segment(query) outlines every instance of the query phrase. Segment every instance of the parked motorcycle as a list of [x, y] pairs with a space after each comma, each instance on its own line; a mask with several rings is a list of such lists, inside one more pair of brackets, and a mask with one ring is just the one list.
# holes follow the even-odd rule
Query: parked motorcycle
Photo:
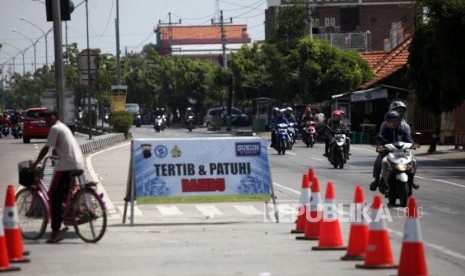
[[288, 125], [285, 123], [281, 123], [276, 126], [277, 127], [276, 132], [276, 149], [278, 152], [278, 154], [282, 154], [284, 155], [286, 150], [289, 146], [290, 140], [291, 139], [288, 132]]
[[313, 147], [314, 143], [315, 145], [316, 135], [316, 131], [315, 122], [311, 120], [310, 120], [306, 122], [306, 123], [303, 130], [303, 140], [307, 147]]
[[160, 115], [158, 115], [155, 119], [154, 124], [154, 128], [156, 132], [159, 132], [163, 130], [163, 121]]
[[415, 144], [400, 141], [392, 143], [386, 143], [385, 139], [378, 135], [377, 141], [381, 140], [384, 145], [377, 145], [377, 152], [383, 151], [387, 154], [383, 159], [382, 169], [380, 183], [380, 192], [384, 194], [388, 198], [389, 204], [394, 205], [399, 198], [401, 208], [402, 207], [406, 207], [408, 199], [412, 194], [412, 185], [416, 170], [416, 164], [414, 156], [410, 149], [415, 149]]
[[334, 168], [339, 168], [343, 169], [344, 165], [347, 161], [347, 156], [345, 150], [347, 146], [347, 137], [345, 132], [342, 128], [332, 129], [328, 127], [327, 128], [328, 133], [331, 137], [329, 147], [328, 158], [329, 162], [333, 165]]

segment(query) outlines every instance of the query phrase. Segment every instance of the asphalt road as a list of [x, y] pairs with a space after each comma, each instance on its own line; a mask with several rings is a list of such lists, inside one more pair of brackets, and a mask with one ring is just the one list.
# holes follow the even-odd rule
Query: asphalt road
[[[324, 144], [318, 144], [313, 148], [306, 148], [301, 142], [283, 156], [269, 149], [270, 168], [279, 205], [280, 223], [275, 223], [266, 215], [270, 207], [261, 202], [198, 204], [136, 205], [133, 226], [122, 222], [131, 144], [127, 142], [87, 156], [88, 168], [87, 177], [99, 180], [110, 209], [109, 227], [103, 239], [97, 244], [84, 244], [71, 230], [61, 243], [56, 245], [45, 244], [45, 240], [24, 241], [25, 248], [30, 251], [30, 263], [12, 265], [22, 267], [18, 275], [120, 275], [306, 275], [310, 273], [318, 275], [394, 275], [396, 270], [362, 270], [354, 268], [355, 263], [338, 261], [345, 251], [320, 252], [312, 251], [310, 247], [317, 245], [317, 241], [299, 241], [289, 231], [295, 228], [295, 214], [290, 214], [299, 199], [302, 177], [309, 167], [313, 167], [323, 193], [329, 180], [335, 184], [336, 202], [347, 204], [352, 202], [356, 184], [363, 184], [366, 202], [371, 201], [375, 193], [368, 190], [375, 153], [370, 145], [353, 145], [351, 158], [343, 170], [333, 168], [322, 156]], [[428, 267], [430, 275], [465, 275], [465, 244], [462, 240], [465, 214], [463, 199], [465, 195], [465, 172], [463, 164], [432, 156], [425, 156], [418, 150], [418, 178], [421, 182], [421, 189], [413, 192], [423, 212], [421, 223]], [[13, 183], [18, 188], [16, 163], [30, 158], [34, 158], [44, 141], [34, 139], [31, 144], [23, 144], [18, 140], [1, 139], [0, 146], [1, 175], [3, 180], [0, 184], [0, 202], [2, 207], [7, 183]], [[396, 263], [399, 261], [404, 223], [404, 211], [400, 208], [390, 208], [393, 221], [388, 224], [393, 255]], [[134, 138], [164, 137], [208, 137], [228, 134], [213, 134], [202, 129], [196, 129], [191, 133], [181, 129], [156, 133], [149, 126], [132, 130]], [[350, 226], [348, 222], [341, 222], [343, 238], [347, 242]]]

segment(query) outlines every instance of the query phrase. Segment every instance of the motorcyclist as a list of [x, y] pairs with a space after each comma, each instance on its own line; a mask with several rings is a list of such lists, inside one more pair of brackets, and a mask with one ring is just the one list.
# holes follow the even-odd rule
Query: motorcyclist
[[[389, 109], [389, 111], [397, 111], [399, 114], [401, 119], [401, 123], [400, 128], [404, 129], [406, 132], [410, 133], [410, 127], [406, 122], [404, 118], [405, 113], [407, 110], [406, 104], [401, 101], [394, 101], [390, 104]], [[384, 156], [380, 154], [375, 161], [374, 167], [373, 170], [373, 176], [375, 179], [370, 185], [370, 190], [375, 191], [378, 186], [379, 181], [381, 173], [381, 165], [383, 157]], [[386, 118], [383, 122], [380, 127], [379, 135], [389, 129]], [[386, 113], [385, 118], [386, 116], [389, 113]]]
[[[328, 127], [333, 130], [339, 129], [343, 129], [347, 136], [348, 136], [348, 129], [345, 123], [342, 122], [342, 119], [345, 113], [341, 110], [339, 109], [334, 111], [333, 111], [330, 119], [328, 119], [327, 124]], [[325, 144], [325, 152], [322, 156], [328, 157], [328, 151], [331, 138], [331, 135], [326, 135]], [[346, 136], [345, 154], [347, 159], [349, 159], [350, 151], [350, 138]]]
[[301, 119], [302, 125], [302, 127], [305, 127], [307, 121], [309, 121], [313, 120], [313, 118], [312, 111], [310, 107], [306, 107], [306, 108], [303, 115], [302, 116], [302, 121]]
[[189, 120], [189, 116], [192, 116], [192, 121], [194, 121], [195, 117], [195, 115], [191, 107], [188, 107], [186, 110], [185, 116], [185, 120], [187, 121]]
[[278, 133], [278, 125], [283, 123], [287, 125], [287, 126], [289, 125], [289, 121], [286, 119], [284, 115], [285, 109], [279, 109], [277, 113], [277, 117], [275, 118], [274, 125], [274, 131], [275, 141], [274, 146], [276, 146], [277, 137]]
[[277, 117], [278, 117], [279, 109], [278, 107], [273, 107], [272, 110], [272, 117], [270, 121], [270, 126], [269, 126], [271, 130], [271, 147], [274, 148], [276, 143], [276, 133], [275, 129]]
[[[392, 143], [396, 141], [401, 141], [410, 143], [415, 144], [408, 130], [403, 128], [401, 122], [402, 118], [399, 112], [394, 110], [389, 110], [385, 116], [385, 120], [387, 127], [381, 130], [379, 135], [384, 138], [386, 143]], [[370, 190], [375, 191], [379, 184], [382, 166], [383, 162], [388, 162], [384, 158], [387, 154], [381, 149], [377, 158], [374, 165], [373, 172], [373, 176], [375, 179], [370, 185]], [[412, 184], [412, 188], [418, 189], [419, 185], [417, 181], [414, 180]], [[415, 166], [417, 160], [413, 160]]]
[[288, 106], [289, 107], [286, 107], [284, 115], [286, 119], [290, 122], [295, 122], [296, 120], [295, 121], [295, 116], [294, 116], [292, 107]]
[[[410, 127], [406, 121], [405, 120], [404, 116], [407, 110], [407, 106], [401, 101], [395, 101], [391, 103], [389, 107], [389, 111], [393, 110], [398, 112], [401, 118], [401, 125], [400, 127], [404, 129], [408, 132], [410, 133]], [[387, 127], [388, 129], [387, 122], [385, 121], [381, 124], [380, 129], [380, 133], [386, 129]]]

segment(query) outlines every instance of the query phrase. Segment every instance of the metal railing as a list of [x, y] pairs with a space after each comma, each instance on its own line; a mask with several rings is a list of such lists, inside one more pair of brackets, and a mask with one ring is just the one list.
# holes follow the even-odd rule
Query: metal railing
[[333, 33], [313, 34], [313, 38], [326, 41], [333, 46], [343, 49], [361, 51], [367, 51], [367, 52], [371, 51], [371, 32], [367, 31], [368, 32], [346, 33]]

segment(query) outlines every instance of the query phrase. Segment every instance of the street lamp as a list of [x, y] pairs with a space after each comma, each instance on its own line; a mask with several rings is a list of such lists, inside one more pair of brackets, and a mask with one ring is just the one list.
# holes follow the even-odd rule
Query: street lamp
[[30, 21], [26, 18], [25, 17], [21, 17], [20, 20], [24, 21], [30, 24], [41, 31], [45, 40], [45, 47], [46, 53], [45, 51], [46, 57], [46, 66], [48, 66], [48, 46], [47, 37], [49, 33], [53, 30], [53, 27], [51, 28], [46, 32], [41, 28], [37, 26], [37, 25]]
[[5, 44], [7, 44], [18, 50], [22, 54], [23, 64], [23, 76], [25, 73], [25, 53], [30, 47], [30, 46], [26, 48], [23, 50], [20, 49], [8, 41], [5, 41]]
[[32, 44], [34, 49], [34, 71], [36, 71], [36, 44], [39, 42], [40, 38], [38, 38], [35, 42], [29, 37], [25, 35], [21, 32], [15, 29], [12, 30], [12, 31], [19, 34], [30, 41], [31, 41]]
[[[20, 55], [18, 54], [14, 56], [13, 56], [6, 52], [3, 52], [6, 54], [12, 59], [13, 63], [13, 71], [15, 74], [15, 60], [17, 55]], [[2, 65], [2, 74], [3, 72], [4, 65], [6, 65], [8, 61], [9, 60], [5, 61]]]

